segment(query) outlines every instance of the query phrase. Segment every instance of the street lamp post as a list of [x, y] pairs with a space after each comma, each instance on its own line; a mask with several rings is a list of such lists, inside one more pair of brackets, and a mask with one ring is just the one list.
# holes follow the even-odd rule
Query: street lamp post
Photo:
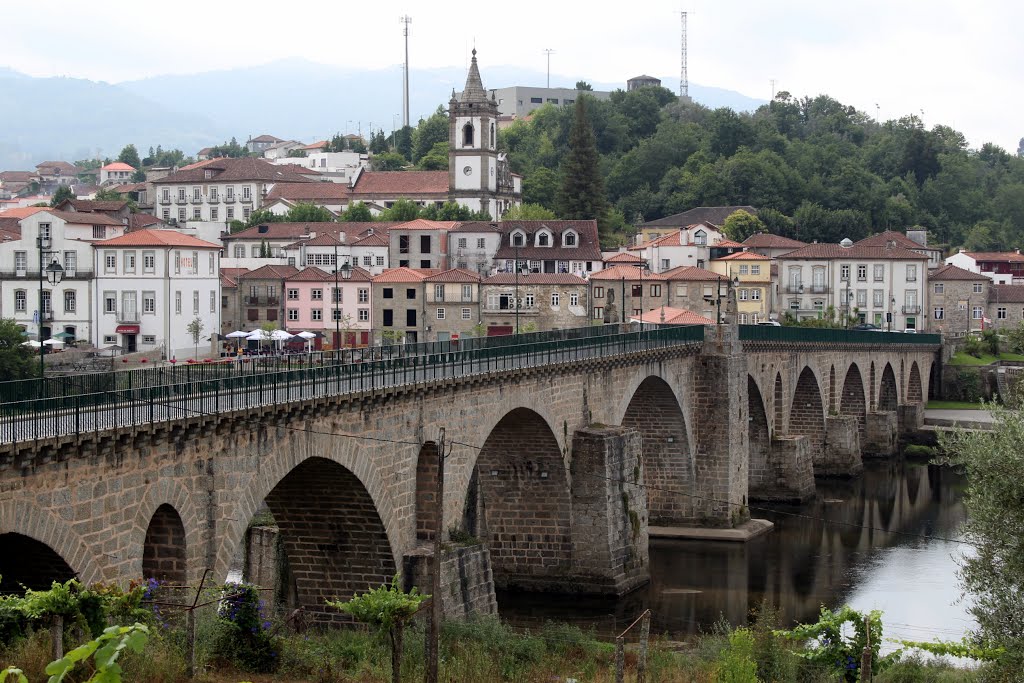
[[625, 288], [625, 284], [624, 272], [621, 277], [621, 290], [620, 313], [620, 325], [627, 323], [626, 312]]
[[335, 357], [337, 358], [337, 349], [341, 346], [340, 329], [341, 310], [340, 307], [340, 292], [338, 280], [339, 270], [343, 280], [349, 280], [351, 276], [351, 267], [348, 261], [339, 266], [337, 244], [335, 244], [334, 249], [335, 262], [334, 277], [334, 288], [332, 298], [332, 312], [336, 325], [334, 344]]
[[[37, 245], [39, 253], [39, 301], [38, 320], [40, 351], [40, 381], [45, 377], [45, 348], [42, 337], [42, 330], [44, 318], [44, 282], [48, 281], [54, 287], [62, 281], [63, 269], [59, 262], [52, 261], [44, 268], [44, 263], [47, 257], [56, 253], [49, 249], [50, 245], [50, 239], [41, 235], [37, 239]], [[54, 308], [52, 292], [51, 291], [50, 310]]]
[[894, 315], [894, 309], [896, 301], [892, 296], [890, 304], [890, 310], [887, 323], [888, 327], [887, 331], [892, 332], [892, 326]]
[[514, 296], [515, 318], [515, 333], [518, 337], [520, 333], [520, 308], [519, 285], [520, 261], [520, 244], [514, 244], [515, 257], [514, 268], [514, 273], [515, 291]]
[[644, 328], [644, 322], [642, 318], [644, 313], [643, 298], [643, 276], [648, 267], [648, 262], [644, 259], [639, 263], [640, 277], [640, 297], [639, 301], [640, 319], [640, 326], [641, 332]]

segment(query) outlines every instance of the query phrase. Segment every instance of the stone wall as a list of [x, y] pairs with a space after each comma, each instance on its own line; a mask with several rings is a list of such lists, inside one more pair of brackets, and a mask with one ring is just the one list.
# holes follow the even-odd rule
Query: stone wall
[[[475, 616], [497, 615], [497, 606], [489, 552], [485, 545], [454, 546], [446, 544], [442, 549], [441, 590], [442, 607], [446, 617], [460, 619]], [[431, 546], [423, 545], [405, 556], [403, 571], [404, 589], [408, 591], [415, 585], [422, 593], [432, 594], [433, 552]]]

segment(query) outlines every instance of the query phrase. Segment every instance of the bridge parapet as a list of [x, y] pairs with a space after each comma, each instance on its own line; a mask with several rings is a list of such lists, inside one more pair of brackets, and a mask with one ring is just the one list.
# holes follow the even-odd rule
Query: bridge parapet
[[897, 346], [903, 351], [915, 346], [937, 347], [941, 345], [941, 336], [936, 334], [914, 334], [838, 329], [809, 328], [792, 326], [788, 327], [763, 325], [740, 325], [739, 330], [739, 339], [745, 345], [761, 345], [786, 346], [812, 344], [819, 348], [825, 345], [854, 345], [858, 347], [871, 346]]

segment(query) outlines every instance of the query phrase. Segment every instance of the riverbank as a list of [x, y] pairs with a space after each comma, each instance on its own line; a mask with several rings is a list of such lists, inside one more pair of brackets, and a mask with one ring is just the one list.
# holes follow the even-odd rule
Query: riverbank
[[[615, 680], [614, 646], [570, 625], [550, 623], [532, 634], [518, 631], [495, 619], [446, 623], [442, 640], [441, 680], [450, 683], [509, 681], [556, 683], [578, 682], [610, 683]], [[319, 633], [293, 634], [276, 638], [277, 662], [274, 672], [256, 674], [232, 665], [211, 650], [210, 621], [199, 624], [197, 683], [277, 682], [356, 683], [386, 683], [391, 680], [389, 648], [383, 639], [361, 629], [337, 629]], [[652, 636], [648, 660], [648, 681], [670, 683], [710, 683], [722, 680], [756, 683], [752, 677], [722, 677], [728, 672], [755, 672], [759, 679], [785, 683], [831, 683], [837, 679], [834, 670], [806, 662], [780, 638], [773, 636], [767, 623], [755, 622], [747, 633], [746, 648], [724, 624], [684, 644]], [[184, 635], [178, 629], [157, 628], [141, 655], [128, 653], [122, 660], [124, 681], [135, 683], [168, 683], [185, 680]], [[875, 683], [922, 681], [970, 683], [979, 679], [979, 672], [910, 658], [875, 676]], [[0, 650], [3, 665], [18, 663], [31, 683], [47, 680], [44, 671], [50, 652], [49, 633], [43, 630]], [[407, 632], [403, 650], [402, 681], [424, 680], [423, 629], [418, 625]], [[637, 652], [634, 642], [626, 653], [626, 681], [635, 681]]]

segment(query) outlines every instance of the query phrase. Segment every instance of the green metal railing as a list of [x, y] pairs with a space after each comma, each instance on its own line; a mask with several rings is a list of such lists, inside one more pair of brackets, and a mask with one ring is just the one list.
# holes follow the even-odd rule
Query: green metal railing
[[895, 332], [863, 331], [857, 330], [813, 328], [793, 326], [739, 325], [739, 337], [741, 341], [789, 343], [839, 343], [884, 345], [888, 344], [903, 345], [941, 345], [941, 336], [936, 334], [910, 334]]
[[364, 357], [354, 362], [299, 367], [268, 372], [209, 377], [186, 382], [113, 389], [101, 392], [25, 399], [0, 403], [0, 444], [66, 435], [80, 435], [114, 427], [125, 428], [196, 416], [371, 390], [380, 390], [453, 378], [621, 355], [645, 350], [703, 343], [704, 326], [688, 326], [612, 334], [583, 334], [573, 337], [507, 345], [484, 345], [466, 350], [452, 343], [433, 352], [381, 358]]

